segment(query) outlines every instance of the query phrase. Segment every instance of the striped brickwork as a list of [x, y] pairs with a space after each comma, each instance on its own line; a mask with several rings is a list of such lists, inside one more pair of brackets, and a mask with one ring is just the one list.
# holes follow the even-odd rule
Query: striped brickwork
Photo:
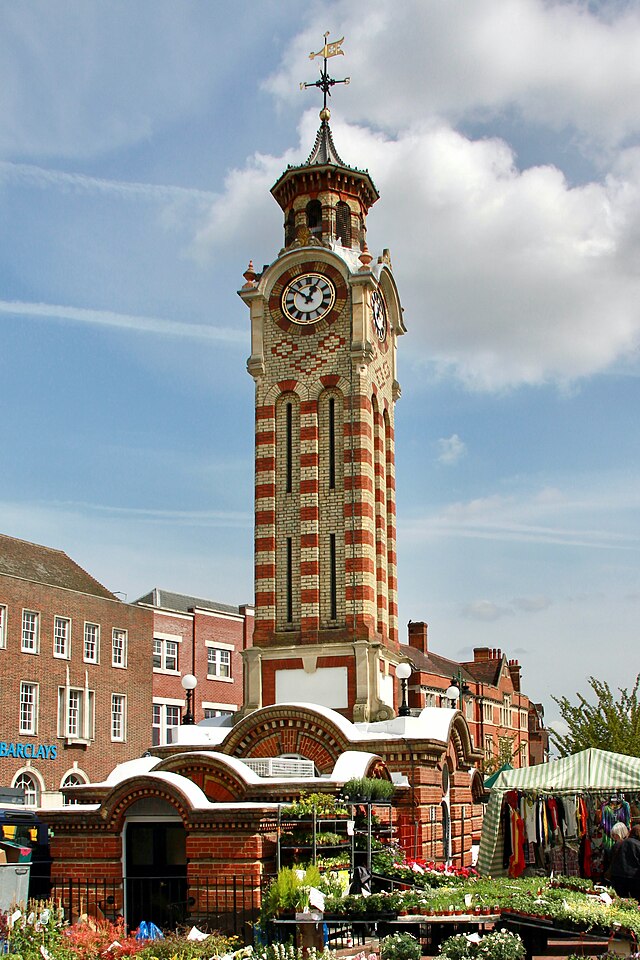
[[[371, 292], [379, 287], [378, 275], [317, 245], [286, 254], [240, 292], [251, 308], [253, 350], [248, 366], [256, 382], [256, 594], [254, 648], [281, 652], [281, 662], [294, 660], [296, 649], [319, 650], [319, 663], [328, 663], [332, 645], [361, 641], [376, 643], [376, 668], [360, 659], [349, 675], [349, 697], [354, 696], [359, 717], [379, 715], [384, 705], [375, 698], [398, 655], [393, 426], [396, 384], [394, 375], [396, 326], [391, 317], [386, 341], [379, 342], [371, 315]], [[331, 313], [317, 323], [295, 324], [283, 316], [281, 296], [292, 279], [308, 272], [330, 277], [337, 292]], [[270, 654], [269, 664], [252, 662], [246, 702], [251, 708], [267, 702], [274, 694], [274, 664]]]

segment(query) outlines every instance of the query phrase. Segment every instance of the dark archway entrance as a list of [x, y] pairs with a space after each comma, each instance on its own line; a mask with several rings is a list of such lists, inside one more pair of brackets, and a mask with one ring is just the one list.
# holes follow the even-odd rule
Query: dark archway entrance
[[186, 832], [181, 821], [164, 817], [146, 819], [141, 816], [127, 819], [125, 827], [125, 883], [126, 923], [132, 929], [137, 928], [142, 920], [154, 922], [162, 931], [172, 929], [184, 921], [188, 911], [187, 896]]

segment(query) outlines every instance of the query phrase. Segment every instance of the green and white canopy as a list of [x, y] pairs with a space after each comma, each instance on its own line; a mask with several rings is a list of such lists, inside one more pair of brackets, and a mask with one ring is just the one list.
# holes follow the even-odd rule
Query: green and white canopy
[[491, 789], [491, 796], [484, 818], [478, 860], [479, 873], [496, 876], [506, 873], [502, 863], [502, 849], [498, 842], [500, 831], [500, 817], [504, 794], [512, 789], [537, 794], [568, 795], [588, 793], [640, 792], [640, 758], [626, 756], [592, 748], [570, 756], [535, 766], [505, 771], [500, 774]]

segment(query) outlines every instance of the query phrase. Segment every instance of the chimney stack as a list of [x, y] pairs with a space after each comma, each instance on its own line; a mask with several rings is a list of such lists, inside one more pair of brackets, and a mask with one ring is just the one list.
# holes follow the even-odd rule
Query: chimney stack
[[410, 646], [426, 655], [428, 654], [428, 624], [424, 622], [414, 622], [410, 621], [408, 625], [408, 640]]
[[515, 692], [520, 692], [520, 676], [521, 666], [517, 660], [509, 660], [508, 665], [514, 690]]

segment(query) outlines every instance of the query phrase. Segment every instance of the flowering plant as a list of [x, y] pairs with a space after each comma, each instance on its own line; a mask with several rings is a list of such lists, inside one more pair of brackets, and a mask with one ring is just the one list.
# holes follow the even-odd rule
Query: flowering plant
[[402, 933], [398, 932], [384, 938], [380, 943], [380, 954], [381, 960], [420, 960], [422, 953], [421, 943], [409, 933]]
[[481, 938], [477, 943], [462, 934], [451, 937], [442, 943], [440, 949], [440, 956], [449, 960], [522, 960], [525, 956], [525, 948], [519, 935], [508, 931], [496, 931]]

